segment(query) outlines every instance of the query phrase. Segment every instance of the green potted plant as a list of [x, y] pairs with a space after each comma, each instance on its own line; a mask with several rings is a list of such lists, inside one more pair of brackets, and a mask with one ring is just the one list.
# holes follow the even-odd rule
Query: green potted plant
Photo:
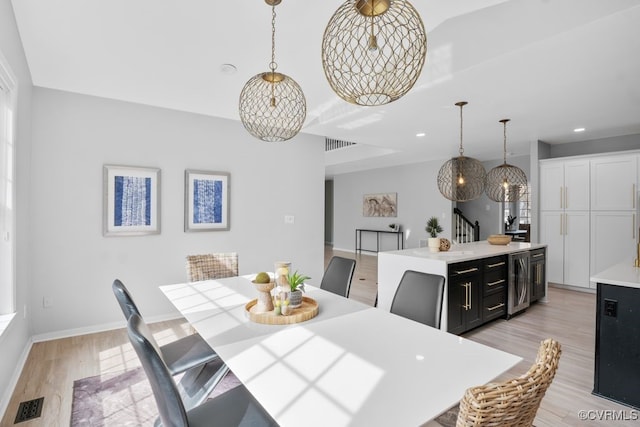
[[439, 252], [440, 248], [440, 239], [436, 236], [443, 231], [443, 228], [440, 226], [438, 218], [434, 216], [428, 219], [425, 229], [430, 236], [428, 240], [428, 247], [431, 252]]
[[290, 307], [293, 308], [299, 307], [302, 303], [302, 292], [304, 292], [304, 284], [305, 280], [311, 279], [310, 277], [305, 275], [301, 274], [297, 270], [293, 273], [290, 273], [286, 276], [289, 283], [291, 291], [290, 298]]

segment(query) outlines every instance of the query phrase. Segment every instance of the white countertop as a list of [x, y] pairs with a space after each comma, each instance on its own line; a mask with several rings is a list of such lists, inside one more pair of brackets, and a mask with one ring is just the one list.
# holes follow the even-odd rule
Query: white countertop
[[546, 244], [512, 242], [506, 245], [492, 245], [485, 241], [473, 242], [453, 245], [449, 251], [443, 252], [430, 252], [429, 248], [418, 248], [384, 252], [386, 254], [420, 258], [441, 261], [447, 264], [483, 258], [546, 247]]
[[640, 268], [634, 267], [633, 259], [628, 259], [592, 276], [590, 280], [594, 282], [629, 287], [640, 289]]

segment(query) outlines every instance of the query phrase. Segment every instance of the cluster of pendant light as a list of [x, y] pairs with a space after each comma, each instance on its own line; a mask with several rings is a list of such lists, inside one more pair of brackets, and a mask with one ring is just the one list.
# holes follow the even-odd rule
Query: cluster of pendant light
[[521, 169], [506, 162], [506, 124], [510, 119], [503, 119], [499, 121], [503, 126], [504, 130], [503, 155], [503, 164], [494, 168], [487, 173], [479, 160], [464, 156], [463, 141], [463, 119], [462, 108], [468, 103], [463, 101], [454, 104], [460, 108], [460, 137], [459, 156], [453, 158], [444, 163], [439, 171], [437, 179], [438, 188], [443, 196], [449, 200], [462, 202], [476, 199], [484, 193], [493, 201], [502, 202], [511, 202], [519, 200], [526, 193], [527, 179], [526, 175]]
[[[331, 87], [338, 96], [350, 103], [366, 106], [382, 105], [399, 99], [411, 89], [421, 73], [426, 57], [426, 35], [423, 23], [416, 9], [406, 0], [347, 0], [333, 14], [324, 32], [322, 43], [322, 61], [325, 75]], [[264, 141], [283, 141], [293, 138], [301, 129], [306, 117], [306, 101], [302, 89], [291, 77], [276, 71], [275, 50], [275, 8], [282, 0], [263, 0], [272, 7], [271, 60], [268, 71], [257, 74], [246, 83], [240, 95], [239, 108], [241, 121], [250, 134]], [[462, 110], [466, 102], [455, 103], [460, 109], [460, 139], [459, 156], [452, 158], [441, 167], [437, 179], [438, 187], [443, 196], [453, 201], [468, 201], [478, 198], [484, 191], [493, 201], [514, 201], [519, 199], [526, 189], [527, 180], [523, 170], [506, 163], [506, 119], [500, 121], [504, 127], [504, 163], [487, 173], [479, 160], [464, 156]]]
[[[348, 0], [335, 11], [327, 26], [322, 40], [322, 61], [325, 75], [331, 87], [338, 96], [350, 103], [367, 106], [381, 105], [397, 100], [411, 89], [420, 75], [426, 56], [426, 35], [423, 23], [416, 9], [407, 0]], [[249, 133], [264, 141], [285, 141], [295, 136], [301, 129], [306, 116], [306, 102], [301, 88], [292, 78], [276, 71], [275, 52], [275, 8], [282, 0], [264, 0], [272, 9], [272, 44], [270, 70], [256, 75], [246, 83], [240, 95], [239, 108], [241, 121]]]

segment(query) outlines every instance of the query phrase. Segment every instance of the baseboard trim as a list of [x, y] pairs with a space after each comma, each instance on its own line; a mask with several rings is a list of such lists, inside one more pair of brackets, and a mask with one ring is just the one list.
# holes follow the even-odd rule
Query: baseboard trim
[[563, 289], [581, 292], [594, 294], [596, 293], [596, 289], [590, 288], [586, 288], [577, 286], [573, 286], [564, 284], [560, 284], [556, 283], [548, 282], [548, 286]]
[[29, 355], [29, 354], [34, 342], [31, 337], [26, 343], [24, 347], [21, 355], [17, 363], [10, 381], [1, 398], [0, 403], [0, 419], [3, 417], [7, 410], [12, 397]]
[[339, 248], [334, 247], [333, 250], [336, 251], [351, 253], [353, 253], [357, 255], [374, 256], [378, 256], [376, 252], [366, 252], [368, 251], [358, 252], [356, 254], [356, 251], [351, 249], [347, 249]]
[[[126, 327], [126, 323], [124, 319], [122, 321], [112, 322], [84, 327], [51, 332], [34, 335], [32, 338], [32, 342], [41, 342], [95, 333], [103, 332], [116, 329], [120, 329]], [[146, 317], [144, 319], [146, 323], [153, 323], [177, 319], [182, 317], [178, 312], [168, 314]]]

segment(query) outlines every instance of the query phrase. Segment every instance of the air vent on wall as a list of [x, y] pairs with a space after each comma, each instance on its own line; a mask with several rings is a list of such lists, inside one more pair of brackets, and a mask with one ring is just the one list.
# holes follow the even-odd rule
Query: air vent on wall
[[357, 143], [339, 140], [330, 138], [325, 138], [325, 152], [343, 148], [351, 146], [356, 144]]

